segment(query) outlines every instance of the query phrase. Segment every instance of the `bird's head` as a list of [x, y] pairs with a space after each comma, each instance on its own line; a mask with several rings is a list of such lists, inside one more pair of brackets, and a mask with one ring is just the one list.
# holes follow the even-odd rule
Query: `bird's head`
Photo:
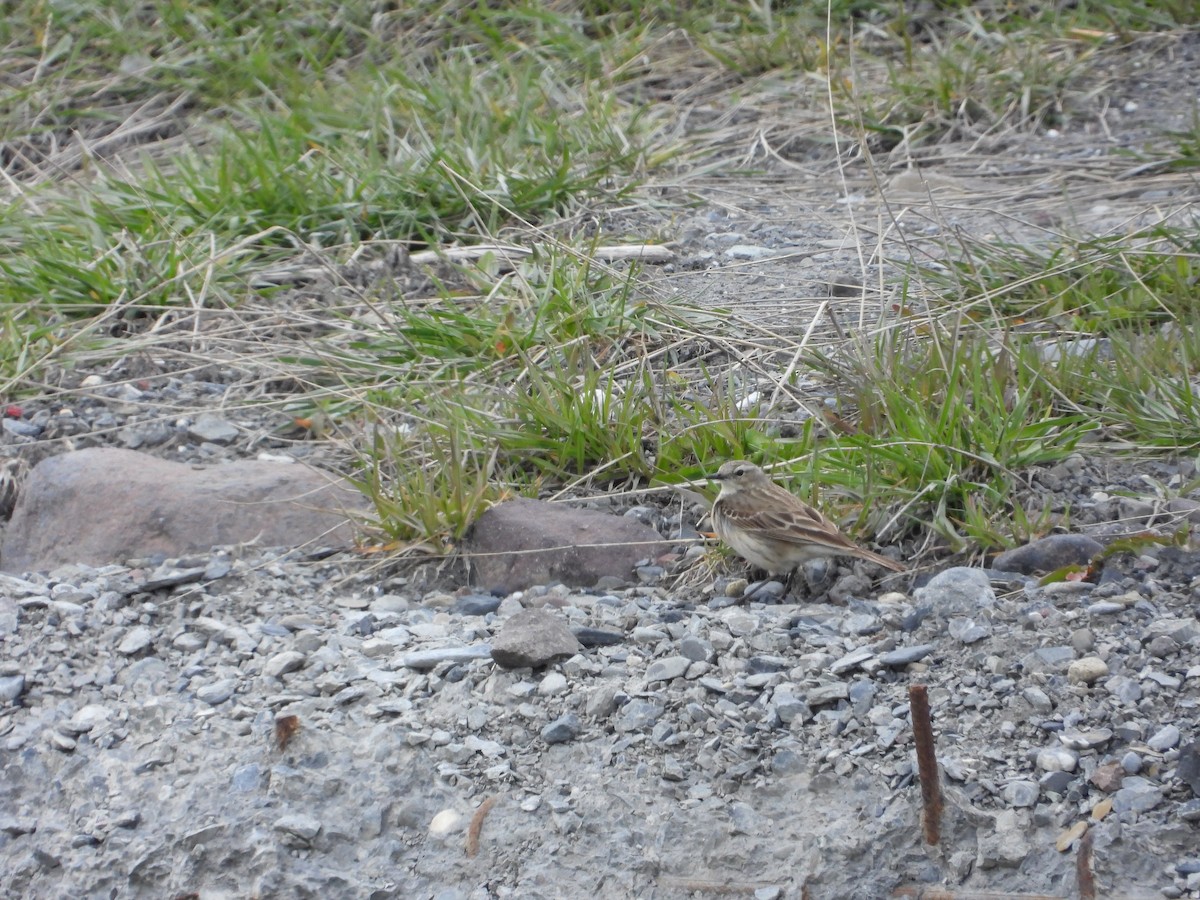
[[726, 461], [711, 478], [721, 484], [722, 493], [728, 494], [735, 493], [748, 487], [768, 481], [766, 474], [757, 466], [747, 461]]

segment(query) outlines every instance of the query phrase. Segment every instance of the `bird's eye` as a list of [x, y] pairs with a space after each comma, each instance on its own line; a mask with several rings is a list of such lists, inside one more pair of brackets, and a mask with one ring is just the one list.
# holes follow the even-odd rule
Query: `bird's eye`
[[741, 477], [745, 473], [745, 469], [741, 468], [739, 468], [735, 470], [735, 474], [737, 477]]

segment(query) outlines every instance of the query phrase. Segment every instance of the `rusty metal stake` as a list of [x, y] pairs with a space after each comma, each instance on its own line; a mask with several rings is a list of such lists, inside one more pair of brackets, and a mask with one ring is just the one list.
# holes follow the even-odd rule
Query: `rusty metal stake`
[[1077, 873], [1078, 895], [1081, 900], [1096, 900], [1096, 890], [1094, 876], [1092, 869], [1092, 857], [1094, 833], [1090, 828], [1080, 840], [1077, 853]]
[[930, 845], [939, 845], [942, 807], [942, 799], [926, 685], [909, 685], [910, 714], [917, 754], [918, 769], [923, 805], [922, 825], [925, 842]]

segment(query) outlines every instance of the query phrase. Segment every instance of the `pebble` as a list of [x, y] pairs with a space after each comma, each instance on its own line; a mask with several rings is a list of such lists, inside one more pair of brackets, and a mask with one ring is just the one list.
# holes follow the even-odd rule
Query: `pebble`
[[152, 646], [154, 639], [154, 635], [148, 627], [139, 625], [129, 630], [118, 645], [117, 652], [125, 656], [133, 656], [141, 653]]
[[1073, 751], [1060, 747], [1049, 747], [1038, 752], [1036, 760], [1037, 767], [1045, 772], [1074, 772], [1078, 762], [1078, 755]]
[[[432, 669], [444, 663], [468, 663], [475, 660], [492, 658], [492, 646], [485, 643], [470, 646], [450, 647], [415, 651], [404, 654], [401, 658], [401, 664], [409, 668], [420, 670]], [[379, 634], [383, 638], [383, 631]]]
[[285, 651], [274, 655], [268, 659], [263, 668], [263, 674], [269, 677], [278, 678], [285, 674], [300, 670], [304, 665], [307, 659], [304, 653], [293, 651]]
[[672, 656], [653, 661], [646, 671], [646, 679], [650, 682], [670, 681], [683, 676], [691, 665], [693, 661], [684, 656]]
[[272, 824], [275, 830], [297, 839], [304, 844], [309, 844], [320, 833], [322, 826], [320, 821], [312, 816], [300, 813], [292, 813], [280, 817]]
[[540, 733], [542, 740], [549, 744], [564, 743], [575, 739], [580, 733], [582, 729], [582, 724], [579, 718], [573, 713], [568, 713], [552, 721], [543, 728]]
[[1163, 727], [1152, 735], [1147, 741], [1147, 745], [1153, 750], [1160, 753], [1177, 747], [1181, 738], [1181, 734], [1179, 728], [1174, 725], [1168, 725]]
[[540, 696], [549, 697], [556, 696], [566, 692], [570, 688], [566, 676], [560, 672], [550, 672], [544, 676], [538, 685], [537, 692]]
[[1090, 685], [1099, 679], [1109, 674], [1109, 667], [1101, 658], [1094, 657], [1086, 657], [1076, 660], [1069, 665], [1067, 671], [1068, 680], [1073, 683]]
[[212, 706], [217, 706], [227, 701], [233, 696], [238, 684], [238, 678], [226, 678], [200, 687], [196, 692], [196, 698]]
[[0, 676], [0, 702], [7, 703], [11, 703], [21, 696], [25, 688], [25, 677], [19, 673], [14, 675]]
[[1058, 733], [1058, 739], [1063, 745], [1072, 750], [1083, 751], [1100, 748], [1106, 745], [1112, 740], [1113, 734], [1112, 729], [1102, 728], [1084, 729], [1066, 728]]
[[1040, 787], [1037, 783], [1029, 781], [1015, 781], [1005, 786], [1003, 793], [1004, 801], [1014, 808], [1023, 808], [1035, 806], [1040, 793]]
[[936, 649], [935, 645], [929, 644], [924, 644], [897, 649], [878, 656], [879, 662], [886, 667], [893, 668], [901, 667], [922, 660]]

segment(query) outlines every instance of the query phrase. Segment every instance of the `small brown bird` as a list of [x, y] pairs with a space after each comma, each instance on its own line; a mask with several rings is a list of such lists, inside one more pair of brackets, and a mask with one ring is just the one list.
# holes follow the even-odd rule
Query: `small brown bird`
[[894, 571], [906, 571], [902, 564], [856, 545], [843, 535], [832, 521], [771, 480], [758, 466], [742, 461], [730, 461], [723, 464], [712, 478], [721, 483], [721, 490], [712, 507], [711, 520], [719, 538], [750, 563], [772, 574], [789, 574], [801, 564], [814, 559], [833, 556], [849, 556], [871, 561]]

